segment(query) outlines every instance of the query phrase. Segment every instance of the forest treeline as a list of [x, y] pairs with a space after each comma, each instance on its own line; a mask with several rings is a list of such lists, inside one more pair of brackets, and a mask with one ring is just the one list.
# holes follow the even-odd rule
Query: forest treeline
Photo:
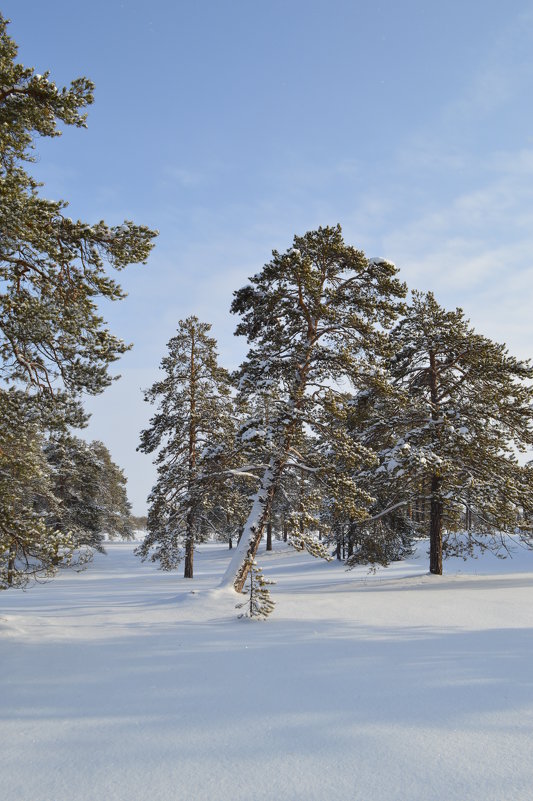
[[[220, 365], [209, 325], [192, 316], [180, 322], [161, 362], [161, 377], [144, 395], [155, 411], [138, 448], [155, 459], [158, 477], [150, 495], [146, 537], [138, 549], [139, 555], [172, 570], [183, 561], [185, 577], [193, 578], [195, 544], [211, 537], [226, 541], [233, 552], [223, 584], [242, 590], [264, 535], [269, 547], [276, 536], [316, 556], [344, 558], [348, 564], [385, 564], [408, 553], [419, 536], [430, 537], [430, 572], [440, 574], [445, 553], [469, 554], [476, 546], [502, 551], [509, 533], [532, 545], [533, 469], [518, 456], [533, 444], [533, 367], [472, 329], [461, 309], [444, 310], [431, 293], [408, 292], [392, 262], [371, 258], [345, 242], [339, 225], [298, 235], [285, 252], [272, 252], [272, 259], [235, 292], [231, 310], [238, 320], [235, 334], [246, 337], [250, 349], [242, 366], [232, 375]], [[158, 233], [128, 220], [117, 226], [69, 219], [64, 201], [47, 201], [29, 171], [38, 138], [59, 136], [58, 124], [85, 127], [94, 86], [84, 77], [59, 90], [47, 73], [40, 75], [16, 62], [17, 49], [0, 15], [0, 586], [22, 585], [31, 577], [47, 576], [63, 565], [83, 563], [93, 548], [102, 548], [102, 534], [129, 536], [133, 525], [123, 475], [102, 443], [85, 443], [71, 433], [87, 423], [81, 396], [103, 392], [111, 381], [107, 368], [130, 347], [111, 333], [99, 312], [101, 299], [120, 300], [125, 294], [113, 275], [130, 263], [145, 263]]]

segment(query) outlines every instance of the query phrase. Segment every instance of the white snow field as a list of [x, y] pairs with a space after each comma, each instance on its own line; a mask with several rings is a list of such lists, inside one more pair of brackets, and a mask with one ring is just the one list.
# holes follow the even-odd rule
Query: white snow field
[[444, 577], [428, 576], [424, 546], [417, 557], [370, 576], [364, 568], [347, 573], [341, 564], [319, 562], [276, 543], [275, 553], [258, 555], [265, 574], [279, 583], [272, 589], [277, 609], [265, 622], [237, 619], [234, 592], [216, 590], [230, 555], [223, 545], [202, 545], [196, 559], [197, 578], [190, 581], [138, 562], [131, 543], [114, 543], [82, 574], [64, 572], [51, 583], [0, 595], [0, 641], [3, 721], [0, 730], [0, 794], [5, 801], [388, 801], [530, 801], [533, 797], [533, 553], [520, 549], [506, 562], [487, 554], [478, 560], [446, 562]]

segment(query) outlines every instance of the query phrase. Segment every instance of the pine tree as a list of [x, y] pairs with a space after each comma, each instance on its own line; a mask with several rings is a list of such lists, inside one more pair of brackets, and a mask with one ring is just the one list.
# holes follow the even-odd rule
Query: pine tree
[[[320, 438], [327, 430], [334, 407], [330, 400], [336, 393], [335, 386], [344, 381], [358, 387], [364, 381], [374, 355], [382, 350], [386, 342], [382, 329], [393, 322], [399, 310], [398, 299], [405, 295], [405, 287], [395, 278], [396, 268], [387, 261], [366, 258], [363, 253], [343, 243], [341, 228], [321, 228], [294, 239], [294, 246], [282, 255], [274, 250], [272, 260], [244, 287], [235, 293], [231, 311], [242, 316], [235, 333], [248, 337], [250, 349], [240, 377], [241, 391], [253, 395], [275, 390], [276, 400], [269, 423], [261, 438], [268, 457], [266, 467], [256, 464], [260, 480], [240, 543], [224, 577], [223, 584], [232, 584], [240, 592], [271, 513], [275, 494], [284, 473], [305, 471], [322, 479], [333, 474], [327, 448], [321, 447]], [[347, 497], [354, 511], [371, 500], [347, 477], [331, 482], [330, 491], [338, 491], [338, 502], [342, 504]], [[347, 460], [372, 458], [369, 452], [346, 438]], [[316, 448], [305, 456], [299, 450], [304, 429], [315, 437]]]
[[[521, 511], [533, 506], [533, 488], [528, 471], [517, 462], [516, 452], [525, 450], [533, 444], [533, 370], [529, 361], [520, 361], [509, 355], [505, 347], [477, 334], [469, 325], [461, 309], [446, 311], [439, 306], [433, 295], [415, 292], [407, 313], [390, 335], [397, 351], [389, 363], [392, 386], [389, 398], [382, 396], [370, 415], [374, 433], [379, 429], [387, 432], [380, 455], [380, 464], [372, 477], [388, 508], [409, 508], [416, 518], [424, 509], [430, 542], [430, 572], [441, 575], [443, 553], [471, 553], [475, 545], [497, 551], [505, 547], [505, 534], [518, 533], [527, 544], [533, 544], [530, 531], [521, 521]], [[473, 523], [465, 532], [465, 516]]]
[[100, 518], [100, 526], [102, 531], [112, 540], [118, 537], [127, 540], [133, 538], [133, 521], [131, 517], [131, 505], [128, 499], [127, 490], [127, 480], [122, 469], [112, 460], [111, 455], [105, 444], [99, 441], [94, 441], [88, 444], [97, 467], [98, 481], [98, 499]]
[[223, 451], [226, 432], [231, 423], [232, 406], [228, 373], [218, 365], [215, 340], [207, 335], [211, 327], [192, 316], [179, 323], [177, 334], [168, 342], [168, 354], [160, 363], [165, 376], [145, 393], [145, 400], [159, 407], [148, 428], [141, 433], [140, 450], [146, 453], [156, 452], [158, 479], [149, 497], [148, 534], [137, 551], [141, 558], [159, 562], [162, 569], [171, 570], [181, 562], [183, 545], [185, 549], [185, 578], [193, 578], [194, 545], [200, 534], [201, 522], [207, 518], [211, 509], [219, 475], [217, 456]]
[[236, 605], [237, 609], [244, 609], [246, 610], [237, 616], [240, 618], [247, 617], [253, 619], [266, 619], [274, 609], [275, 603], [271, 598], [268, 586], [276, 583], [265, 578], [263, 574], [262, 570], [254, 559], [250, 559], [248, 565], [248, 587], [245, 586], [244, 594], [248, 594], [248, 600], [242, 602]]
[[81, 390], [97, 394], [111, 382], [106, 367], [128, 348], [109, 332], [97, 310], [97, 298], [117, 300], [125, 296], [121, 288], [105, 271], [105, 262], [120, 270], [129, 263], [146, 261], [155, 233], [147, 228], [128, 222], [111, 228], [102, 221], [92, 225], [65, 217], [66, 202], [45, 200], [39, 193], [40, 185], [24, 170], [24, 165], [36, 160], [33, 154], [35, 137], [59, 137], [58, 122], [79, 127], [86, 127], [84, 109], [93, 102], [93, 84], [85, 78], [75, 79], [69, 88], [58, 89], [47, 73], [40, 75], [16, 62], [17, 47], [7, 34], [7, 22], [0, 15], [0, 229], [2, 233], [0, 240], [0, 374], [4, 381], [20, 382], [47, 393], [63, 388], [76, 396]]
[[[46, 516], [55, 505], [47, 489], [48, 473], [39, 444], [44, 431], [65, 432], [68, 426], [83, 426], [87, 420], [80, 403], [81, 393], [100, 393], [111, 381], [107, 367], [130, 347], [110, 333], [96, 306], [102, 298], [114, 301], [125, 297], [120, 285], [108, 274], [107, 266], [120, 270], [130, 263], [144, 262], [151, 249], [156, 232], [128, 221], [116, 227], [101, 221], [93, 225], [66, 217], [66, 202], [46, 200], [41, 194], [41, 187], [26, 169], [35, 159], [35, 143], [42, 137], [58, 137], [60, 124], [86, 128], [86, 109], [93, 101], [93, 85], [87, 78], [78, 78], [67, 88], [58, 88], [46, 72], [42, 76], [16, 62], [18, 48], [7, 32], [7, 21], [0, 17], [0, 381], [0, 407], [10, 411], [3, 419], [0, 434], [0, 457], [3, 461], [0, 501], [3, 510], [2, 549], [21, 534], [16, 559], [22, 577], [34, 570], [40, 575], [48, 570], [52, 559], [58, 565], [70, 548], [65, 531], [60, 538], [56, 529], [50, 529]], [[34, 502], [39, 484], [43, 488], [44, 504]], [[27, 449], [26, 464], [22, 464], [22, 442]], [[8, 386], [25, 391], [9, 393]]]
[[117, 536], [128, 538], [133, 536], [129, 514], [130, 506], [126, 492], [126, 480], [120, 468], [113, 462], [106, 446], [98, 441], [89, 443], [65, 433], [50, 437], [44, 446], [44, 453], [51, 471], [53, 493], [58, 503], [53, 506], [54, 525], [58, 530], [70, 533], [77, 545], [87, 546], [103, 552], [103, 542], [105, 533], [112, 539]]
[[59, 565], [66, 565], [72, 562], [76, 544], [70, 532], [60, 530], [55, 524], [50, 510], [57, 511], [57, 500], [54, 495], [51, 471], [43, 453], [43, 439], [39, 425], [39, 411], [32, 398], [13, 390], [0, 392], [0, 589], [16, 586], [25, 586], [32, 578], [45, 578], [51, 576]]

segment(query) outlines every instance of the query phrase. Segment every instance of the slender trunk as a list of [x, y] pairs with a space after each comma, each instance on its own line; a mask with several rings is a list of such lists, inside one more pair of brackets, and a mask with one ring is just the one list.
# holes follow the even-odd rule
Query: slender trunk
[[[437, 474], [433, 474], [431, 478], [430, 525], [430, 574], [442, 575], [443, 570], [442, 563], [442, 540], [443, 506], [441, 490], [443, 479]], [[431, 415], [433, 423], [433, 441], [438, 443], [439, 436], [437, 427], [439, 418], [438, 393], [438, 383], [437, 362], [435, 352], [429, 351], [430, 368], [429, 375], [430, 383]]]
[[348, 559], [353, 556], [354, 546], [353, 538], [354, 536], [354, 529], [353, 524], [349, 525], [348, 532], [347, 556]]
[[226, 513], [226, 521], [228, 528], [229, 533], [228, 537], [229, 549], [231, 550], [233, 547], [233, 543], [231, 530], [230, 525], [231, 522], [229, 513]]
[[433, 574], [442, 575], [443, 570], [442, 563], [442, 533], [443, 505], [440, 496], [440, 488], [442, 483], [442, 479], [435, 475], [432, 477], [431, 488], [430, 519], [430, 572]]
[[267, 532], [266, 547], [266, 551], [272, 551], [272, 522], [270, 519], [267, 524]]
[[[188, 454], [188, 483], [189, 497], [193, 489], [196, 469], [196, 439], [197, 435], [196, 404], [196, 389], [197, 379], [196, 375], [195, 342], [194, 330], [191, 330], [190, 372], [190, 414], [189, 431]], [[194, 542], [195, 537], [195, 533], [194, 529], [195, 525], [194, 516], [192, 510], [187, 514], [187, 525], [185, 549], [185, 555], [184, 578], [193, 578]]]
[[7, 575], [7, 586], [13, 586], [15, 571], [15, 567], [16, 551], [12, 544], [11, 544], [9, 549], [9, 553]]
[[193, 578], [194, 541], [194, 522], [191, 512], [187, 517], [187, 531], [185, 549], [185, 557], [184, 578]]
[[283, 523], [283, 541], [286, 542], [287, 542], [288, 538], [288, 526], [286, 521], [284, 518]]

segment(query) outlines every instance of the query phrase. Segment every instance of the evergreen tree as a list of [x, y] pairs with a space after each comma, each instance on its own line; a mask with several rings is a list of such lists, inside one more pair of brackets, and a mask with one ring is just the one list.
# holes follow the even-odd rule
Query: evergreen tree
[[[244, 287], [235, 293], [232, 311], [242, 316], [235, 333], [246, 335], [251, 346], [240, 376], [241, 391], [253, 395], [275, 390], [276, 402], [263, 437], [263, 446], [269, 454], [265, 469], [257, 464], [260, 480], [241, 540], [222, 582], [241, 590], [272, 510], [274, 496], [284, 473], [302, 471], [331, 481], [327, 491], [336, 493], [339, 505], [347, 501], [354, 514], [372, 500], [346, 476], [333, 480], [334, 467], [319, 439], [327, 432], [335, 406], [331, 400], [337, 393], [334, 387], [343, 381], [355, 386], [363, 385], [375, 354], [383, 350], [387, 341], [382, 329], [393, 322], [399, 310], [398, 299], [405, 295], [405, 287], [395, 278], [396, 268], [387, 261], [366, 258], [363, 253], [345, 244], [339, 227], [321, 228], [294, 239], [294, 246], [282, 255], [274, 250], [272, 260]], [[354, 462], [373, 458], [368, 450], [345, 438], [346, 459]], [[315, 437], [316, 448], [304, 455], [300, 452], [303, 430]]]
[[65, 217], [66, 202], [43, 199], [39, 193], [39, 185], [22, 166], [34, 160], [34, 139], [41, 136], [54, 137], [59, 135], [58, 122], [85, 128], [85, 108], [93, 102], [93, 84], [85, 78], [75, 79], [69, 88], [58, 89], [47, 73], [40, 75], [16, 62], [17, 47], [7, 34], [5, 20], [0, 15], [0, 231], [0, 376], [5, 381], [20, 382], [45, 392], [63, 388], [76, 396], [81, 390], [97, 394], [110, 383], [106, 367], [128, 348], [109, 332], [97, 310], [97, 299], [117, 300], [125, 296], [121, 288], [105, 271], [106, 262], [119, 270], [129, 263], [144, 261], [150, 251], [155, 232], [129, 222], [111, 228], [102, 221], [94, 225]]
[[240, 618], [247, 617], [253, 619], [266, 619], [274, 609], [275, 603], [272, 599], [269, 591], [268, 586], [276, 583], [265, 578], [261, 569], [255, 560], [250, 559], [248, 566], [249, 568], [247, 576], [248, 580], [248, 585], [245, 589], [243, 594], [248, 594], [248, 599], [236, 605], [236, 609], [243, 609], [246, 610], [237, 616]]
[[39, 412], [31, 398], [13, 390], [0, 392], [0, 589], [15, 586], [23, 586], [33, 578], [51, 577], [58, 565], [71, 563], [76, 544], [70, 532], [57, 528], [50, 514], [50, 510], [57, 510], [57, 500], [53, 493], [53, 484], [50, 469], [44, 456], [42, 437], [39, 428]]
[[[2, 545], [10, 554], [15, 531], [21, 533], [16, 559], [22, 575], [49, 569], [52, 553], [54, 565], [60, 563], [69, 546], [65, 528], [60, 537], [48, 524], [46, 516], [55, 507], [47, 488], [48, 467], [44, 465], [39, 432], [66, 430], [68, 426], [81, 426], [87, 422], [79, 401], [82, 392], [99, 393], [111, 382], [107, 367], [129, 348], [109, 331], [96, 306], [100, 299], [117, 300], [125, 296], [119, 284], [107, 273], [106, 264], [120, 271], [126, 264], [146, 261], [156, 232], [128, 221], [118, 226], [108, 226], [103, 220], [93, 225], [65, 216], [66, 202], [42, 198], [41, 187], [26, 170], [35, 159], [35, 142], [41, 137], [58, 137], [60, 124], [86, 127], [86, 109], [93, 101], [93, 84], [85, 78], [75, 79], [68, 88], [58, 88], [46, 72], [42, 76], [16, 62], [17, 46], [7, 34], [7, 21], [0, 16], [0, 381], [0, 407], [7, 410], [0, 433], [0, 453], [3, 460], [0, 501], [3, 511]], [[41, 485], [44, 504], [33, 502]], [[26, 391], [8, 393], [8, 386]], [[23, 442], [28, 454], [23, 466]]]
[[127, 494], [127, 480], [122, 470], [112, 459], [108, 449], [101, 441], [93, 441], [88, 445], [97, 467], [98, 481], [98, 493], [97, 497], [99, 508], [101, 530], [112, 540], [118, 537], [122, 539], [130, 539], [134, 538], [133, 529], [133, 521], [131, 515], [131, 506]]
[[145, 393], [145, 400], [159, 407], [148, 428], [141, 433], [140, 450], [146, 453], [156, 452], [158, 479], [149, 497], [148, 533], [137, 552], [144, 560], [151, 554], [151, 561], [159, 561], [161, 568], [167, 570], [175, 568], [182, 560], [182, 548], [185, 547], [185, 578], [193, 578], [194, 543], [201, 535], [201, 526], [213, 505], [214, 491], [220, 474], [216, 458], [223, 452], [226, 433], [231, 424], [232, 407], [228, 373], [218, 365], [215, 340], [208, 335], [211, 326], [192, 316], [179, 323], [177, 334], [168, 342], [168, 353], [160, 364], [165, 376]]
[[374, 432], [387, 430], [386, 441], [380, 453], [380, 465], [372, 476], [387, 508], [407, 507], [415, 518], [424, 510], [430, 539], [430, 573], [442, 574], [443, 547], [449, 553], [471, 553], [474, 545], [500, 551], [505, 545], [505, 533], [518, 533], [527, 544], [533, 545], [531, 533], [521, 519], [521, 511], [533, 507], [533, 487], [528, 470], [519, 464], [515, 454], [533, 445], [533, 369], [530, 363], [510, 356], [505, 347], [478, 334], [470, 327], [461, 309], [450, 312], [440, 308], [433, 295], [415, 292], [407, 313], [390, 335], [397, 351], [389, 365], [392, 387], [388, 400], [383, 394], [379, 403], [374, 403], [370, 418]]
[[78, 546], [84, 545], [103, 551], [104, 533], [111, 538], [118, 536], [129, 539], [132, 535], [130, 508], [125, 487], [126, 481], [122, 472], [112, 460], [108, 450], [102, 442], [89, 443], [71, 435], [62, 434], [50, 438], [44, 447], [44, 452], [52, 473], [52, 487], [55, 498], [59, 503], [54, 505], [54, 527], [61, 531], [69, 532]]

